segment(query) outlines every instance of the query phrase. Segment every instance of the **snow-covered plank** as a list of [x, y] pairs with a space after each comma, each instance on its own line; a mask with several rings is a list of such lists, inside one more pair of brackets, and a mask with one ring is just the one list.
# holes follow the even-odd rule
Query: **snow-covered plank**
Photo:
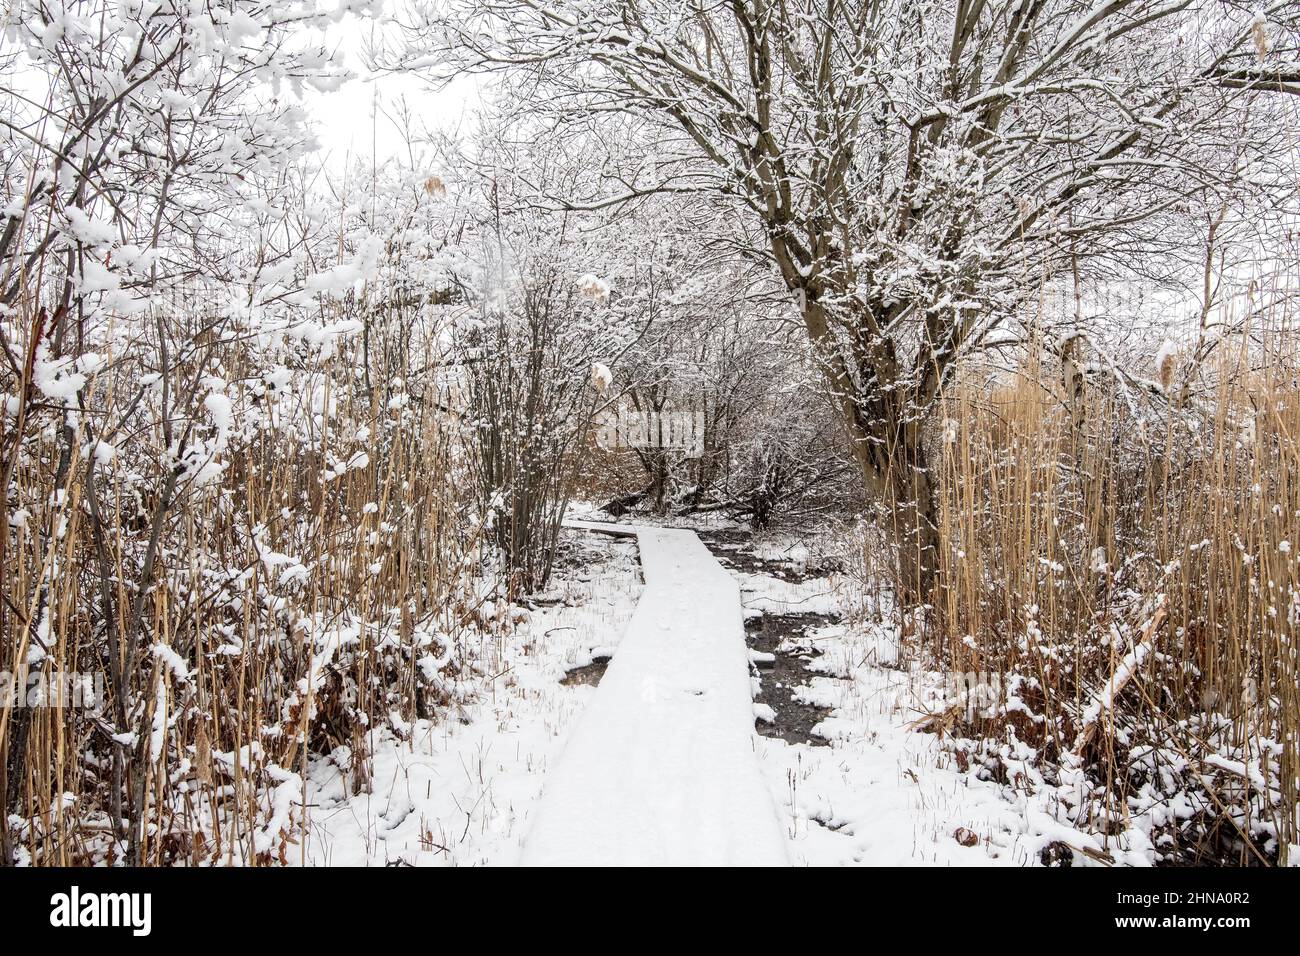
[[751, 689], [738, 586], [691, 531], [638, 527], [637, 533], [646, 585], [624, 640], [547, 782], [521, 857], [523, 865], [784, 865], [789, 863], [775, 805], [755, 756]]

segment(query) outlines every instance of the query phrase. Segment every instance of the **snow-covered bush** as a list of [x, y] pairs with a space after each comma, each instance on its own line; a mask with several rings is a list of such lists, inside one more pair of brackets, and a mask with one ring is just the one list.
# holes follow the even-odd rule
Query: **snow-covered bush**
[[[478, 526], [463, 519], [465, 458], [440, 371], [447, 322], [446, 235], [455, 215], [426, 170], [400, 169], [366, 177], [372, 203], [330, 198], [307, 161], [310, 142], [295, 87], [329, 88], [339, 76], [318, 44], [319, 30], [345, 11], [233, 1], [188, 7], [87, 2], [17, 4], [6, 22], [4, 85], [30, 94], [2, 101], [8, 131], [0, 146], [4, 193], [0, 240], [0, 402], [0, 669], [22, 693], [3, 702], [0, 852], [4, 862], [212, 863], [284, 860], [297, 836], [302, 771], [314, 756], [346, 754], [354, 786], [365, 786], [369, 734], [446, 710], [481, 657], [479, 635], [507, 626], [490, 581], [477, 576]], [[61, 709], [24, 692], [79, 675], [100, 693]]]
[[481, 267], [461, 280], [469, 311], [452, 336], [457, 388], [468, 444], [479, 513], [505, 573], [523, 593], [543, 588], [550, 576], [559, 532], [593, 416], [605, 400], [600, 378], [593, 382], [593, 365], [616, 352], [622, 343], [621, 311], [611, 306], [609, 284], [571, 267], [573, 248], [553, 241], [553, 219], [519, 219], [508, 222], [509, 238], [499, 230], [479, 261]]

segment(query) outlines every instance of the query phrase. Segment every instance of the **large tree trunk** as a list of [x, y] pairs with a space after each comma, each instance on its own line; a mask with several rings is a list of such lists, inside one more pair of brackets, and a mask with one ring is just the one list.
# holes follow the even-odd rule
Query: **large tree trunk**
[[876, 505], [883, 529], [891, 537], [895, 552], [896, 591], [901, 606], [913, 607], [933, 603], [938, 583], [940, 540], [937, 503], [924, 440], [925, 416], [913, 388], [901, 382], [893, 344], [886, 338], [874, 337], [868, 330], [876, 325], [874, 316], [866, 316], [853, 358], [854, 374], [828, 329], [828, 317], [818, 300], [809, 299], [804, 302], [804, 319], [813, 342], [823, 349], [823, 369], [848, 433], [868, 497]]
[[636, 448], [637, 455], [646, 473], [650, 483], [642, 493], [640, 501], [649, 502], [652, 512], [658, 515], [666, 515], [668, 508], [668, 496], [670, 473], [668, 454], [664, 449], [656, 447]]
[[940, 540], [937, 505], [921, 419], [911, 418], [901, 425], [894, 414], [868, 418], [856, 410], [851, 428], [856, 449], [860, 449], [857, 459], [869, 500], [876, 506], [880, 528], [888, 534], [894, 548], [895, 588], [900, 606], [915, 607], [933, 603], [938, 584]]
[[[875, 504], [894, 545], [897, 595], [900, 605], [911, 607], [934, 603], [941, 545], [936, 501], [924, 440], [925, 411], [943, 376], [943, 363], [951, 360], [949, 351], [941, 362], [931, 346], [928, 360], [919, 357], [914, 368], [902, 371], [894, 342], [887, 331], [892, 317], [888, 309], [862, 304], [856, 313], [834, 322], [822, 298], [823, 292], [842, 302], [847, 297], [845, 288], [832, 288], [823, 280], [810, 280], [798, 265], [782, 228], [770, 230], [773, 252], [789, 288], [797, 295], [808, 336], [817, 354], [833, 400], [847, 431], [869, 500]], [[819, 254], [826, 255], [828, 236], [818, 239]]]
[[905, 428], [905, 440], [896, 449], [893, 470], [886, 491], [885, 500], [897, 549], [898, 592], [901, 604], [916, 606], [933, 603], [938, 584], [940, 541], [937, 503], [921, 428]]

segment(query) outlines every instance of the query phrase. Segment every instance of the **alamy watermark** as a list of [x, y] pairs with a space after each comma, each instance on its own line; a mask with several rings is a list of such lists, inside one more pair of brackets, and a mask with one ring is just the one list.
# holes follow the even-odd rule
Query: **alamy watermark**
[[39, 670], [30, 671], [24, 680], [9, 671], [0, 671], [0, 709], [39, 708], [78, 709], [98, 713], [102, 710], [105, 699], [105, 680], [102, 672], [68, 672]]
[[968, 672], [951, 672], [946, 675], [944, 690], [945, 701], [948, 707], [961, 707], [968, 722], [979, 718], [992, 716], [1003, 699], [1003, 688], [1001, 675], [995, 672], [972, 671]]
[[623, 405], [618, 408], [600, 413], [595, 420], [595, 439], [598, 446], [605, 450], [635, 448], [679, 451], [687, 457], [700, 457], [705, 451], [705, 416], [702, 409], [670, 409], [642, 411]]
[[[967, 722], [995, 717], [1006, 705], [1003, 676], [995, 672], [975, 671], [962, 672], [956, 671], [946, 673], [942, 690], [942, 705], [946, 708], [959, 710]], [[1254, 707], [1259, 701], [1259, 693], [1255, 678], [1242, 678], [1240, 688], [1222, 689], [1207, 686], [1200, 694], [1202, 708], [1208, 712], [1217, 711], [1229, 712], [1234, 709]]]
[[51, 926], [58, 928], [110, 928], [117, 927], [130, 929], [134, 937], [150, 936], [152, 926], [152, 894], [148, 892], [110, 892], [82, 891], [79, 886], [73, 885], [68, 892], [51, 895], [49, 921]]

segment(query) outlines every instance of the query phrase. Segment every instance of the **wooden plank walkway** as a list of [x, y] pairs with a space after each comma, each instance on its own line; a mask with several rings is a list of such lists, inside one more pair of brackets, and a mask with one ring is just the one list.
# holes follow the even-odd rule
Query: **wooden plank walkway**
[[738, 585], [692, 531], [577, 522], [572, 526], [621, 535], [636, 534], [646, 585], [624, 639], [549, 778], [523, 849], [523, 865], [787, 865], [786, 848], [775, 805], [755, 757], [752, 696]]

